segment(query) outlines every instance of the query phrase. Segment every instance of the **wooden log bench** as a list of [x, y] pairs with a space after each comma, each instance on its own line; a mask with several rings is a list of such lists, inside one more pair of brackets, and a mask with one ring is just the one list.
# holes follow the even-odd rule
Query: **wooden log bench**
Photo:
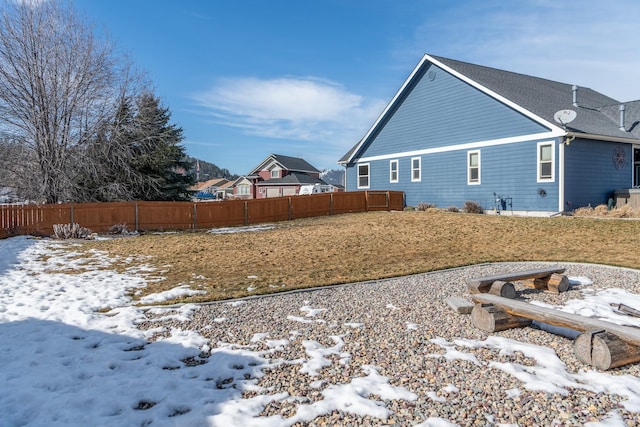
[[525, 281], [524, 285], [530, 287], [544, 290], [555, 293], [563, 292], [569, 290], [569, 282], [567, 276], [563, 274], [566, 270], [565, 268], [557, 267], [553, 268], [536, 269], [503, 274], [472, 279], [468, 281], [468, 289], [470, 294], [474, 294], [487, 293], [508, 298], [516, 298], [515, 288], [512, 282], [517, 281]]
[[623, 326], [600, 320], [581, 316], [549, 308], [533, 305], [523, 301], [510, 299], [490, 294], [475, 294], [472, 299], [476, 302], [471, 314], [474, 326], [487, 332], [494, 332], [516, 327], [522, 327], [530, 325], [533, 320], [551, 325], [573, 329], [583, 333], [574, 340], [574, 352], [579, 360], [601, 370], [605, 370], [640, 361], [640, 329], [628, 326]]

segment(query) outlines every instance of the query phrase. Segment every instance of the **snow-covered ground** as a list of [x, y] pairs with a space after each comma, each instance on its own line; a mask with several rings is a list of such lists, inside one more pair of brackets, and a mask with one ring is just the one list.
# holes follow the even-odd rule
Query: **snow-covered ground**
[[[194, 332], [174, 329], [159, 341], [150, 342], [154, 330], [142, 331], [135, 326], [145, 318], [142, 308], [133, 306], [128, 294], [146, 285], [153, 271], [141, 259], [129, 258], [130, 267], [124, 275], [109, 267], [113, 261], [99, 251], [82, 254], [66, 251], [71, 244], [18, 237], [0, 241], [0, 426], [102, 426], [125, 425], [182, 426], [282, 426], [310, 420], [335, 410], [386, 418], [390, 410], [369, 396], [373, 394], [383, 399], [414, 400], [418, 397], [410, 390], [391, 385], [375, 366], [361, 366], [362, 375], [349, 383], [330, 385], [322, 390], [323, 400], [300, 405], [291, 418], [257, 416], [269, 402], [287, 399], [286, 394], [259, 395], [250, 399], [242, 399], [242, 391], [259, 389], [258, 382], [264, 370], [286, 362], [243, 346], [210, 342]], [[477, 363], [475, 356], [464, 348], [498, 348], [504, 352], [518, 351], [536, 360], [538, 364], [524, 368], [519, 365], [495, 362], [490, 365], [519, 379], [525, 389], [564, 393], [571, 387], [621, 395], [626, 410], [640, 413], [640, 379], [588, 370], [578, 374], [570, 374], [552, 350], [497, 337], [481, 341], [462, 339], [452, 342], [437, 338], [433, 340], [444, 352], [432, 356]], [[618, 289], [590, 294], [586, 285], [586, 298], [566, 305], [563, 310], [617, 319], [608, 302], [624, 300], [629, 306], [640, 307], [640, 297]], [[306, 359], [298, 362], [301, 370], [322, 384], [321, 371], [332, 355], [347, 364], [351, 355], [343, 352], [341, 338], [335, 335], [333, 346], [326, 347], [313, 342], [305, 343]], [[291, 321], [311, 322], [324, 309], [305, 306], [292, 309]], [[148, 296], [145, 301], [153, 303], [194, 291], [181, 287], [165, 293]], [[599, 425], [624, 425], [622, 419], [614, 412]], [[452, 426], [446, 419], [426, 419], [421, 426]], [[184, 305], [178, 315], [187, 318], [198, 306]], [[287, 343], [274, 341], [268, 345], [275, 349]], [[266, 332], [254, 336], [254, 340], [267, 340]], [[572, 278], [578, 283], [588, 283], [588, 278]], [[408, 330], [418, 326], [407, 321]], [[168, 309], [153, 309], [158, 315]]]

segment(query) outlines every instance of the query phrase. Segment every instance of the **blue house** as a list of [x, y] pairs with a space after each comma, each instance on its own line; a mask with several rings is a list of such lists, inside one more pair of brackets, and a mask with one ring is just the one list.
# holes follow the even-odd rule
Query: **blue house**
[[414, 206], [422, 202], [434, 204], [440, 207], [462, 207], [466, 201], [475, 201], [487, 210], [506, 209], [518, 213], [549, 215], [591, 205], [607, 204], [616, 190], [640, 187], [640, 100], [622, 103], [591, 89], [425, 54], [390, 102], [362, 139], [338, 161], [346, 168], [346, 190], [404, 190], [407, 205]]

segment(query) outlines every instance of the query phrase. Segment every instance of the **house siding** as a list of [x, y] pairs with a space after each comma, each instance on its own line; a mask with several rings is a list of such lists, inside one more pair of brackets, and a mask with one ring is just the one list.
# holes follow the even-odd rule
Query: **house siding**
[[[387, 120], [380, 124], [365, 152], [357, 157], [367, 157], [460, 144], [541, 133], [549, 130], [520, 113], [433, 65], [428, 65], [417, 75], [418, 79]], [[435, 79], [430, 79], [431, 72], [435, 72]]]
[[[607, 204], [608, 200], [616, 189], [630, 188], [632, 184], [632, 176], [633, 154], [631, 144], [606, 142], [582, 139], [575, 139], [564, 149], [565, 165], [565, 210], [571, 210], [590, 205]], [[616, 148], [623, 148], [626, 158], [625, 164], [619, 169], [614, 165], [613, 155]]]
[[[520, 143], [483, 147], [472, 151], [480, 151], [481, 169], [480, 184], [467, 184], [467, 155], [469, 150], [459, 150], [429, 154], [421, 156], [421, 181], [411, 183], [411, 157], [398, 158], [399, 168], [399, 183], [391, 183], [389, 179], [389, 160], [370, 161], [370, 189], [401, 189], [405, 191], [407, 205], [415, 206], [422, 202], [431, 203], [443, 208], [453, 206], [461, 208], [466, 201], [474, 201], [489, 211], [494, 208], [494, 195], [511, 198], [512, 206], [508, 208], [517, 211], [541, 211], [554, 212], [558, 211], [559, 190], [558, 181], [558, 144], [556, 140], [535, 140]], [[537, 183], [537, 167], [536, 152], [540, 141], [547, 141], [553, 143], [555, 154], [554, 170], [556, 179], [552, 182]], [[348, 188], [356, 188], [357, 180], [355, 169], [349, 167], [347, 173]]]
[[[422, 202], [442, 207], [463, 206], [466, 201], [475, 201], [486, 209], [501, 208], [499, 199], [508, 199], [514, 212], [556, 213], [590, 205], [606, 204], [616, 190], [633, 187], [633, 144], [639, 144], [639, 131], [632, 126], [621, 129], [618, 122], [618, 101], [586, 88], [580, 91], [580, 105], [571, 104], [575, 91], [571, 85], [452, 60], [425, 55], [380, 117], [364, 136], [340, 161], [346, 168], [346, 190], [358, 190], [357, 166], [367, 164], [369, 171], [367, 190], [404, 190], [406, 204], [415, 206]], [[568, 127], [557, 123], [557, 114], [566, 108], [577, 113]], [[639, 111], [633, 102], [627, 104], [626, 124], [635, 123]], [[390, 163], [398, 166], [398, 180], [390, 181]], [[469, 164], [470, 152], [479, 160], [470, 173]], [[421, 164], [419, 178], [412, 174], [412, 164]], [[544, 145], [552, 145], [552, 156]]]
[[[370, 142], [347, 167], [347, 190], [357, 189], [357, 163], [370, 163], [370, 189], [400, 189], [406, 192], [406, 205], [415, 206], [421, 202], [435, 204], [440, 207], [462, 207], [466, 201], [475, 201], [486, 209], [494, 208], [494, 194], [512, 198], [512, 209], [520, 211], [547, 211], [554, 212], [558, 210], [558, 142], [552, 138], [540, 139], [539, 134], [549, 134], [549, 129], [437, 67], [425, 66], [398, 106], [370, 137]], [[548, 183], [537, 183], [537, 144], [540, 140], [554, 142], [555, 158], [555, 181]], [[480, 183], [468, 184], [468, 151], [480, 151]], [[421, 158], [421, 179], [416, 183], [411, 181], [411, 158]], [[398, 160], [399, 182], [389, 182], [389, 160]], [[474, 144], [473, 148], [455, 147], [463, 144]], [[544, 188], [545, 197], [540, 196], [539, 188]], [[509, 143], [499, 142], [511, 138]]]

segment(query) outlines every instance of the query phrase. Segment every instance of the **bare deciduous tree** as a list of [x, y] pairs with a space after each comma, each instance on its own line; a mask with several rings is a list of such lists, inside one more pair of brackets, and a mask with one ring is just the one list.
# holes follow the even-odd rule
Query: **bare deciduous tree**
[[[81, 156], [71, 156], [70, 152], [83, 153], [78, 148], [90, 141], [105, 121], [112, 119], [120, 92], [125, 84], [119, 67], [124, 64], [116, 60], [110, 44], [94, 35], [91, 28], [78, 18], [69, 4], [55, 1], [26, 1], [22, 2], [5, 2], [0, 17], [0, 133], [19, 144], [24, 152], [15, 165], [15, 173], [35, 174], [31, 178], [37, 178], [37, 185], [30, 192], [48, 203], [56, 203], [67, 199], [73, 186], [73, 161], [85, 161]], [[25, 178], [23, 185], [30, 182]]]

